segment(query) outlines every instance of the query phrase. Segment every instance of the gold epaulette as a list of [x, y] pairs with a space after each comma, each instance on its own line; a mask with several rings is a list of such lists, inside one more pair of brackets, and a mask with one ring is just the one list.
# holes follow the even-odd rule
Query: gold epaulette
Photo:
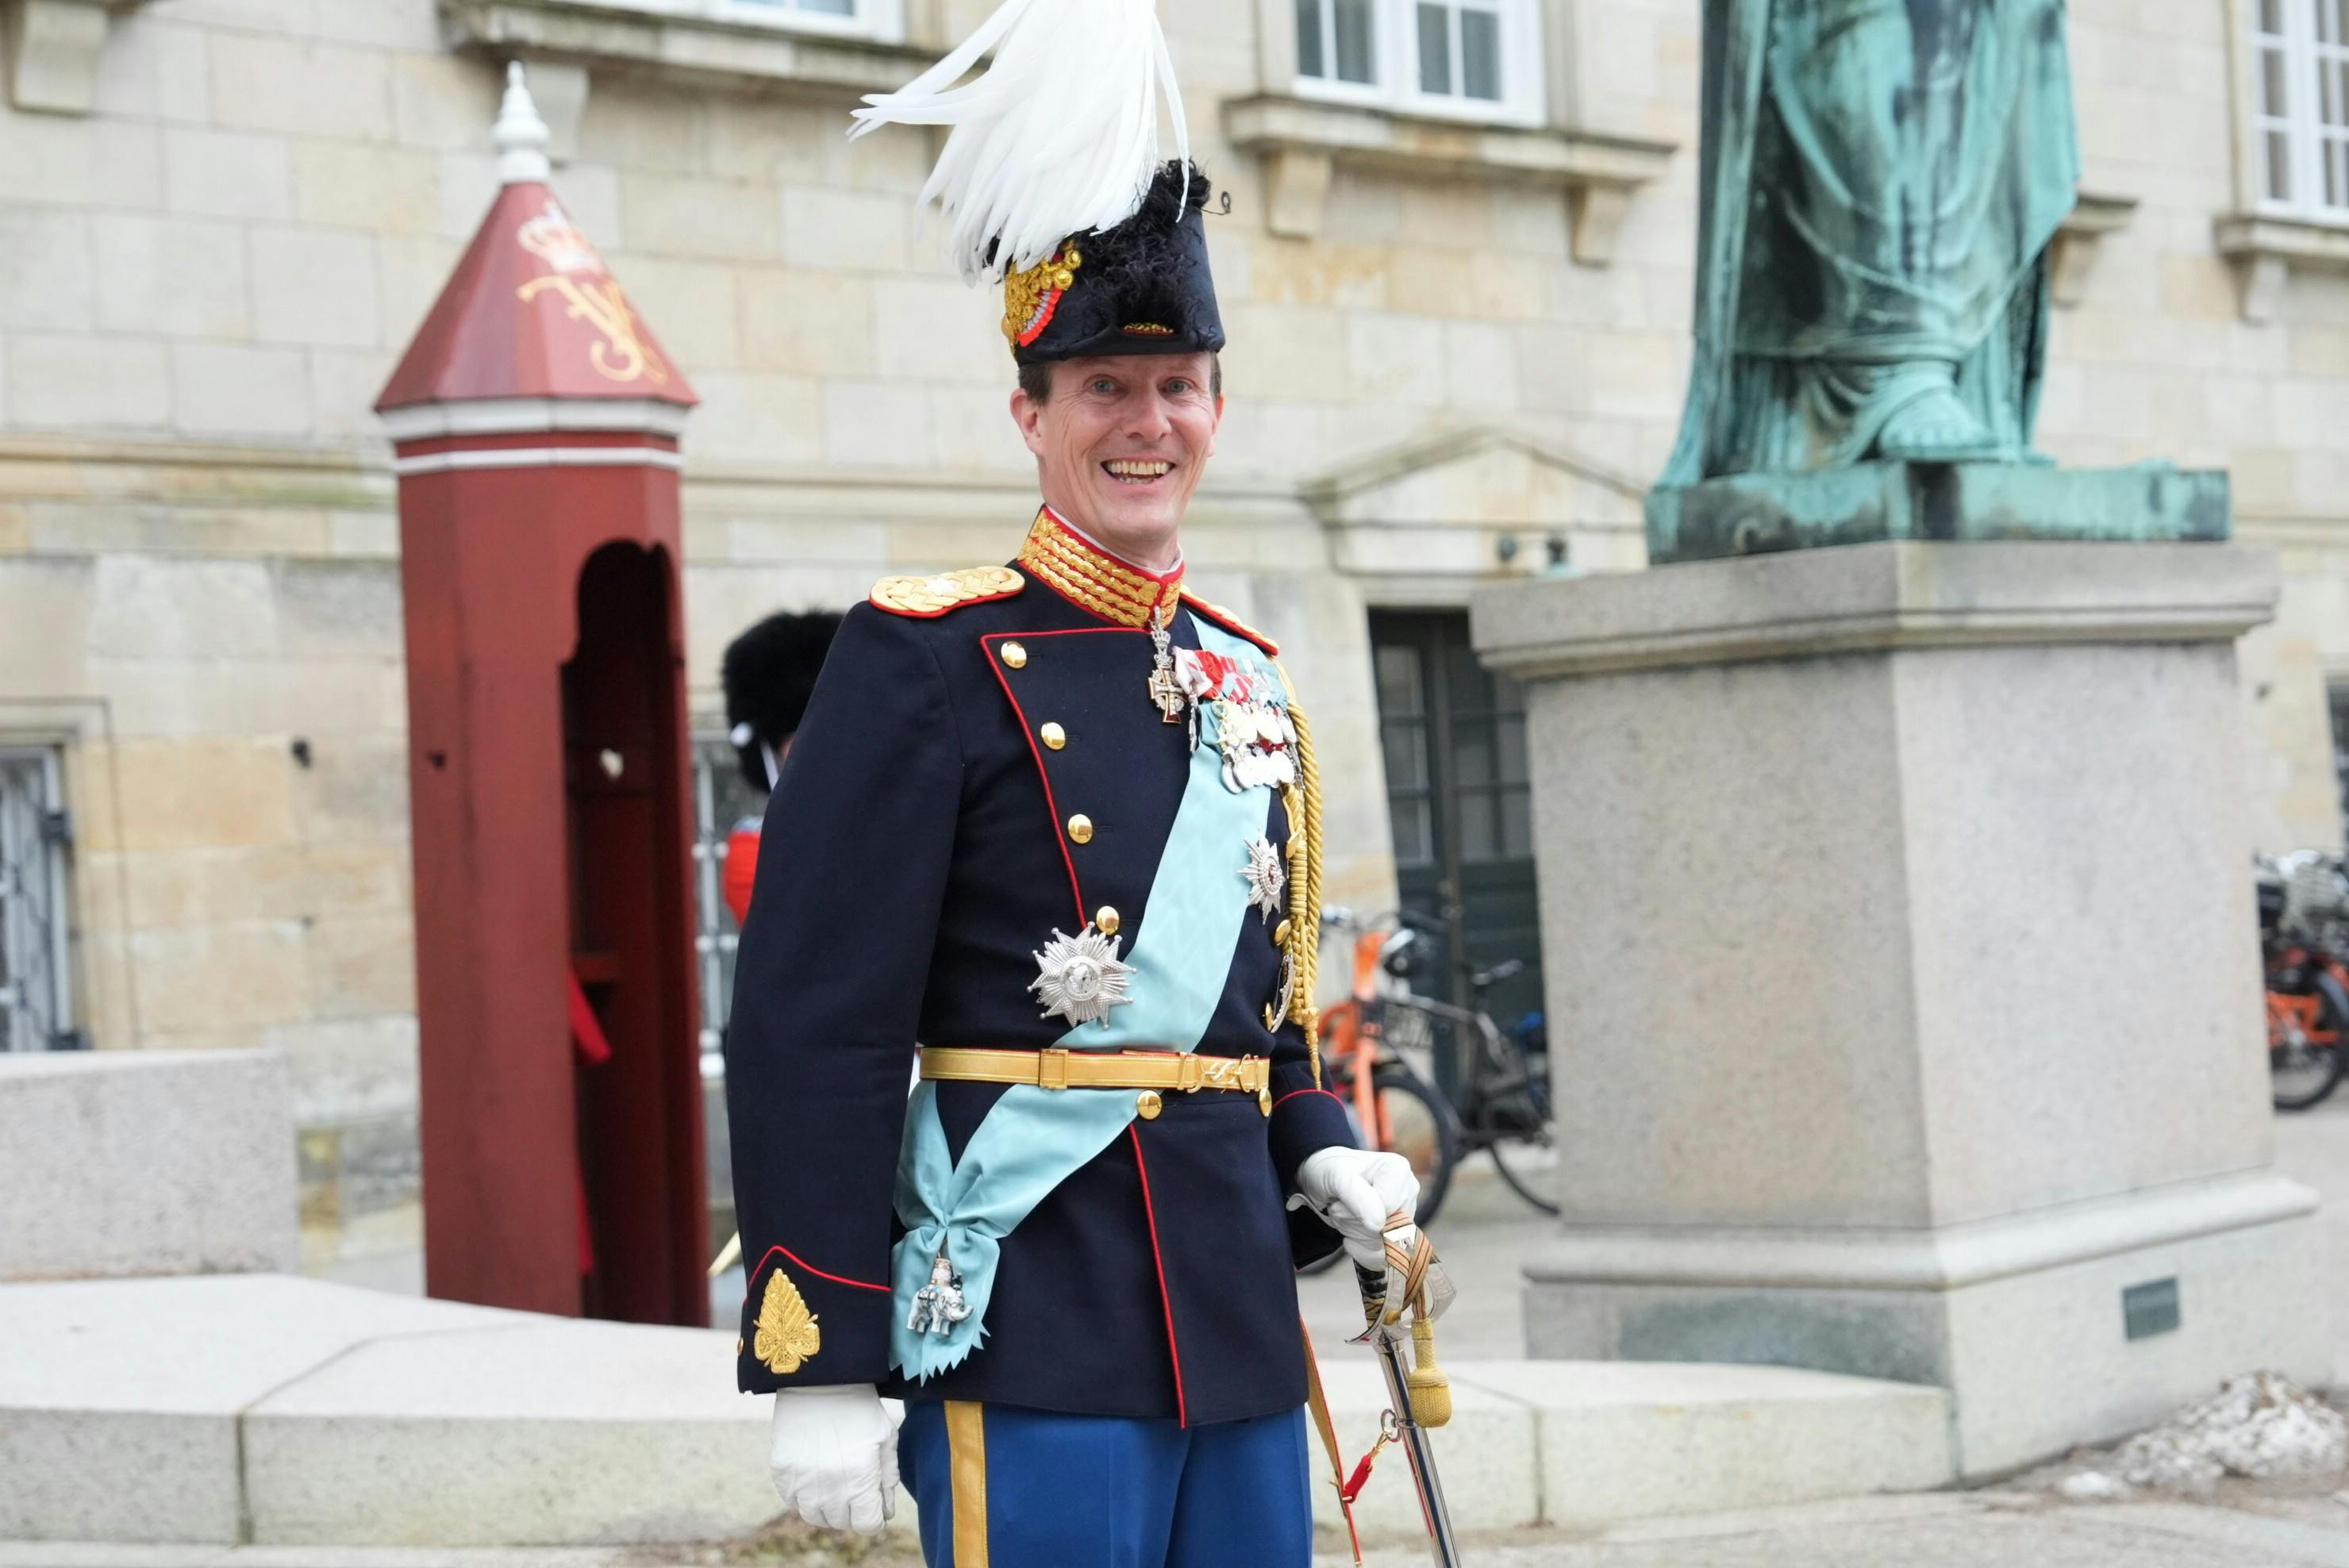
[[1195, 613], [1203, 615], [1225, 629], [1249, 641], [1268, 655], [1278, 655], [1279, 650], [1276, 642], [1268, 636], [1248, 625], [1229, 611], [1186, 591], [1182, 595], [1184, 603]]
[[875, 583], [868, 597], [876, 607], [897, 614], [925, 618], [936, 617], [963, 605], [1009, 597], [1022, 591], [1026, 580], [1018, 571], [1002, 566], [971, 568], [929, 575], [906, 575], [885, 577]]

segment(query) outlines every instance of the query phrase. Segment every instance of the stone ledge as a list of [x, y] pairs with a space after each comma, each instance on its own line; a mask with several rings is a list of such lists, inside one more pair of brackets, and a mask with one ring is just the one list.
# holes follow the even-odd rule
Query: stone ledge
[[2137, 197], [2081, 189], [2077, 193], [2075, 206], [2058, 229], [2050, 261], [2050, 293], [2055, 304], [2066, 306], [2075, 305], [2084, 300], [2103, 239], [2131, 223], [2139, 203]]
[[98, 1051], [0, 1055], [0, 1281], [291, 1269], [298, 1260], [291, 1088], [285, 1058], [271, 1051]]
[[2349, 225], [2246, 212], [2223, 214], [2214, 221], [2214, 243], [2219, 253], [2237, 265], [2241, 318], [2255, 325], [2272, 321], [2289, 271], [2349, 273]]
[[0, 1359], [0, 1539], [235, 1543], [243, 1536], [244, 1483], [241, 1474], [242, 1418], [250, 1406], [361, 1343], [388, 1336], [496, 1324], [514, 1316], [490, 1309], [389, 1295], [285, 1275], [251, 1274], [0, 1285], [0, 1344], [39, 1350]]
[[[712, 79], [827, 99], [854, 99], [866, 93], [894, 91], [936, 60], [936, 52], [876, 37], [655, 9], [610, 0], [440, 0], [445, 32], [454, 46], [504, 56], [519, 55], [533, 62], [533, 89], [537, 88], [536, 62], [550, 61], [579, 67], [626, 67], [706, 87]], [[554, 151], [563, 158], [565, 126], [575, 126], [587, 89], [584, 76], [564, 82]]]
[[[769, 1401], [734, 1393], [730, 1334], [586, 1322], [388, 1296], [297, 1279], [247, 1277], [0, 1287], [0, 1343], [39, 1345], [48, 1355], [0, 1361], [0, 1537], [333, 1545], [426, 1547], [708, 1539], [754, 1527], [780, 1511], [764, 1471]], [[1455, 1521], [1464, 1532], [1497, 1531], [1542, 1521], [1579, 1524], [1947, 1485], [1954, 1474], [1944, 1390], [1776, 1367], [1506, 1362], [1453, 1365], [1455, 1416], [1438, 1440]], [[1385, 1389], [1366, 1352], [1326, 1344], [1322, 1359], [1334, 1418], [1350, 1464], [1374, 1439]], [[1416, 1505], [1402, 1462], [1391, 1454], [1361, 1500], [1365, 1538], [1403, 1543], [1421, 1537]], [[1317, 1517], [1337, 1524], [1322, 1455], [1312, 1456]], [[171, 1376], [125, 1377], [126, 1353]]]
[[1537, 185], [1566, 192], [1575, 261], [1597, 266], [1611, 263], [1617, 236], [1633, 192], [1662, 175], [1676, 148], [1669, 142], [1566, 129], [1533, 129], [1413, 117], [1374, 107], [1348, 105], [1277, 95], [1227, 100], [1223, 114], [1226, 135], [1237, 150], [1263, 155], [1268, 171], [1268, 223], [1274, 233], [1308, 240], [1318, 234], [1330, 181], [1336, 167], [1380, 170], [1415, 177]]
[[2319, 1204], [2315, 1192], [2279, 1175], [2230, 1177], [1924, 1231], [1869, 1233], [1845, 1229], [1571, 1227], [1533, 1253], [1524, 1273], [1536, 1283], [1736, 1285], [1913, 1291], [1951, 1290], [2159, 1245], [2310, 1216]]
[[1473, 641], [1486, 665], [1526, 678], [1900, 648], [2002, 645], [2230, 641], [2270, 618], [2280, 590], [2279, 569], [2271, 550], [2229, 543], [1932, 542], [1896, 541], [1689, 562], [1633, 573], [1498, 586], [1479, 592], [1472, 604]]
[[98, 69], [114, 17], [144, 5], [146, 0], [0, 0], [0, 53], [6, 58], [8, 99], [16, 109], [86, 116], [94, 108]]

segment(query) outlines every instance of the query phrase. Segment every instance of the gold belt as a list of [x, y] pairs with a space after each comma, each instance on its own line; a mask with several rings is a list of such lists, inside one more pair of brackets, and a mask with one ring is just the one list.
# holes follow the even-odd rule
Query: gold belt
[[1181, 1053], [1082, 1052], [1057, 1047], [1036, 1050], [924, 1047], [921, 1051], [920, 1076], [925, 1079], [1026, 1085], [1056, 1090], [1076, 1088], [1142, 1090], [1138, 1112], [1147, 1120], [1163, 1109], [1162, 1091], [1195, 1092], [1210, 1089], [1255, 1093], [1261, 1110], [1269, 1115], [1270, 1061], [1252, 1057], [1235, 1058]]

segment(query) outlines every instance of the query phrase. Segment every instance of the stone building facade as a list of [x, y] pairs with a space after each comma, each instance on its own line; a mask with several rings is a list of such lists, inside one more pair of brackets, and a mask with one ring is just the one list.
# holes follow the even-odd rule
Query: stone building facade
[[[412, 1244], [414, 1054], [398, 576], [388, 451], [368, 407], [489, 201], [500, 62], [522, 57], [555, 134], [555, 188], [705, 397], [686, 437], [690, 679], [708, 708], [724, 641], [770, 609], [849, 603], [880, 573], [1004, 559], [1033, 506], [1032, 472], [1004, 411], [1011, 377], [992, 300], [954, 279], [913, 205], [934, 148], [908, 132], [844, 140], [854, 95], [900, 83], [988, 7], [963, 0], [0, 0], [8, 88], [0, 110], [0, 766], [54, 896], [22, 927], [49, 934], [57, 983], [16, 1024], [109, 1047], [283, 1046], [300, 1086], [312, 1266], [354, 1274]], [[1671, 442], [1688, 356], [1699, 46], [1696, 0], [1168, 0], [1164, 10], [1202, 160], [1232, 201], [1210, 230], [1226, 323], [1229, 417], [1185, 540], [1200, 589], [1280, 638], [1314, 714], [1330, 789], [1331, 900], [1372, 910], [1487, 877], [1506, 903], [1525, 806], [1506, 693], [1459, 684], [1456, 619], [1473, 585], [1500, 573], [1640, 568], [1640, 495]], [[2349, 679], [2349, 13], [2344, 0], [2078, 0], [2070, 12], [2088, 198], [2064, 240], [2041, 444], [2070, 464], [2166, 458], [2232, 470], [2240, 533], [2282, 552], [2287, 596], [2247, 658], [2245, 774], [2261, 846], [2341, 841], [2332, 710]]]

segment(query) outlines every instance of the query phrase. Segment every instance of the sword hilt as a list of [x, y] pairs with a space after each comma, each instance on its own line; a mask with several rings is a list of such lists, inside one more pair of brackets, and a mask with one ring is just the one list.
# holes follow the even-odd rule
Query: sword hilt
[[1413, 1423], [1425, 1429], [1446, 1426], [1453, 1414], [1453, 1402], [1448, 1379], [1436, 1361], [1433, 1321], [1417, 1315], [1412, 1325], [1414, 1367], [1406, 1378]]
[[[1436, 1360], [1433, 1320], [1415, 1315], [1412, 1322], [1413, 1366], [1403, 1377], [1411, 1423], [1421, 1428], [1440, 1428], [1449, 1423], [1454, 1409], [1448, 1378]], [[1367, 1323], [1376, 1326], [1387, 1317], [1387, 1277], [1382, 1274], [1375, 1274], [1357, 1266], [1355, 1271]]]

